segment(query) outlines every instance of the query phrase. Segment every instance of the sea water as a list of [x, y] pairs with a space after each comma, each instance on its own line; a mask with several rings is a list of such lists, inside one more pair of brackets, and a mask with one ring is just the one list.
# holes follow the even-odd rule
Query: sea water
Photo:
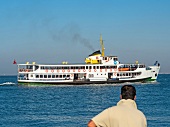
[[[0, 127], [86, 127], [89, 120], [103, 110], [111, 106], [114, 106], [119, 100], [120, 90], [123, 84], [110, 84], [96, 85], [98, 84], [90, 85], [85, 85], [73, 86], [67, 85], [51, 86], [45, 85], [41, 86], [27, 85], [17, 85], [17, 76], [0, 76]], [[146, 116], [149, 127], [170, 127], [170, 74], [161, 74], [158, 78], [157, 82], [147, 83], [127, 83], [135, 86], [137, 90], [137, 98], [136, 102], [139, 110], [141, 110]]]

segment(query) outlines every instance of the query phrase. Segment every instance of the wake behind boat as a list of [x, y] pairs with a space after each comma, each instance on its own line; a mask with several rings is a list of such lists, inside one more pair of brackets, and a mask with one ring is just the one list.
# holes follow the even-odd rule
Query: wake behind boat
[[3, 82], [5, 83], [0, 84], [1, 86], [4, 85], [15, 85], [15, 83], [11, 82]]
[[144, 64], [139, 64], [136, 60], [136, 63], [128, 64], [123, 64], [118, 61], [118, 57], [116, 56], [105, 56], [104, 53], [104, 46], [102, 38], [102, 36], [100, 36], [100, 42], [102, 50], [102, 52], [99, 50], [95, 52], [88, 56], [85, 60], [85, 64], [69, 64], [66, 62], [61, 63], [63, 64], [38, 64], [34, 62], [31, 64], [27, 61], [26, 64], [17, 64], [18, 66], [18, 83], [22, 83], [21, 84], [25, 83], [56, 84], [71, 84], [75, 85], [80, 84], [93, 84], [114, 83], [135, 82], [154, 81], [157, 79], [159, 72], [160, 68], [160, 64], [157, 62], [152, 66], [147, 66]]

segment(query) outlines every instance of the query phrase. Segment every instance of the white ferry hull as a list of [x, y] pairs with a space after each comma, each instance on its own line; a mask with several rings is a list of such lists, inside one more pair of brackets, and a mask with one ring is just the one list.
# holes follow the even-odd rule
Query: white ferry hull
[[70, 85], [82, 85], [86, 84], [84, 85], [89, 84], [113, 84], [118, 83], [133, 82], [143, 82], [147, 81], [151, 79], [151, 77], [147, 77], [149, 78], [137, 79], [133, 79], [135, 78], [129, 79], [117, 79], [101, 80], [90, 80], [92, 81], [88, 80], [70, 80], [54, 81], [44, 81], [28, 80], [18, 80], [18, 83], [21, 84], [40, 84], [44, 85], [42, 84], [59, 85], [67, 85], [65, 84]]

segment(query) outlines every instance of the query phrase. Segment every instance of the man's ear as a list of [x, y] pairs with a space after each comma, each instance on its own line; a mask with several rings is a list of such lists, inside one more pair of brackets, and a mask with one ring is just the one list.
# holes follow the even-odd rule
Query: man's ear
[[122, 99], [122, 95], [120, 93], [120, 99]]
[[135, 94], [134, 100], [136, 100], [136, 96]]

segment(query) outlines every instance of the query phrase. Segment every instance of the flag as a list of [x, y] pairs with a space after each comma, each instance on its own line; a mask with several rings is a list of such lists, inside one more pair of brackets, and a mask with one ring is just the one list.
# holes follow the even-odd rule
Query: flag
[[17, 64], [16, 60], [14, 58], [13, 64]]

